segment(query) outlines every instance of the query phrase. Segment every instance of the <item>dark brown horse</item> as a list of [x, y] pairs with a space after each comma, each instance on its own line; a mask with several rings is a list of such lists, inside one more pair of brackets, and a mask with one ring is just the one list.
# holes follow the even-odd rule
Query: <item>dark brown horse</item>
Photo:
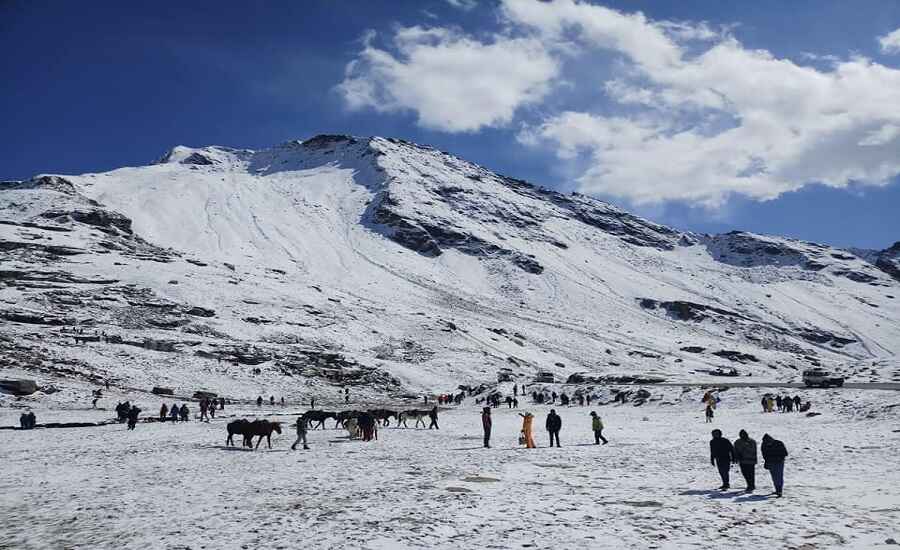
[[306, 420], [309, 429], [324, 429], [325, 421], [329, 418], [337, 418], [337, 413], [319, 410], [309, 410], [303, 415]]
[[373, 409], [368, 411], [379, 423], [386, 427], [389, 425], [389, 419], [392, 417], [397, 418], [399, 417], [399, 413], [395, 411], [386, 409]]
[[233, 437], [236, 434], [244, 436], [243, 442], [242, 446], [249, 446], [247, 442], [246, 430], [250, 423], [250, 422], [245, 419], [238, 419], [227, 424], [228, 436], [226, 440], [226, 446], [234, 446]]
[[272, 422], [265, 420], [256, 420], [247, 424], [244, 435], [248, 447], [252, 447], [252, 438], [258, 436], [259, 438], [254, 449], [258, 448], [264, 436], [267, 440], [268, 449], [271, 449], [271, 436], [273, 431], [279, 434], [282, 433], [280, 422]]

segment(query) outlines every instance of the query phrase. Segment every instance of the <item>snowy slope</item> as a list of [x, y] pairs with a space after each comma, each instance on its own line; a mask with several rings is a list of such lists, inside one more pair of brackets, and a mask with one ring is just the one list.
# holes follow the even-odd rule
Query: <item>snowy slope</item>
[[[495, 380], [500, 367], [527, 377], [546, 369], [563, 378], [575, 372], [610, 374], [650, 373], [674, 380], [705, 378], [707, 370], [723, 367], [768, 380], [793, 380], [810, 363], [836, 367], [859, 380], [891, 380], [900, 376], [895, 357], [900, 348], [900, 292], [895, 251], [847, 251], [795, 240], [737, 232], [716, 236], [687, 234], [644, 220], [593, 198], [542, 190], [433, 149], [393, 139], [320, 136], [259, 151], [177, 147], [153, 165], [75, 176], [45, 177], [0, 185], [0, 222], [2, 346], [11, 360], [2, 374], [35, 375], [47, 381], [114, 379], [123, 386], [169, 385], [184, 393], [206, 386], [239, 398], [263, 393], [336, 394], [345, 383], [373, 393], [450, 389], [461, 383]], [[72, 330], [113, 339], [75, 345]]]

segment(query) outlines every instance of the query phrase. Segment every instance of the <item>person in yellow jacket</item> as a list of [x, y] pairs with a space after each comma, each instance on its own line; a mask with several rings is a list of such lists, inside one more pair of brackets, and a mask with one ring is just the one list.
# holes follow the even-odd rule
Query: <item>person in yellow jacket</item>
[[526, 448], [536, 448], [533, 437], [533, 422], [534, 418], [533, 413], [527, 412], [523, 414], [519, 414], [523, 419], [522, 433], [525, 441]]
[[597, 413], [593, 411], [589, 414], [592, 418], [592, 429], [594, 434], [595, 440], [595, 444], [600, 444], [601, 439], [604, 445], [608, 443], [608, 440], [604, 437], [602, 433], [604, 426], [601, 418], [597, 414]]

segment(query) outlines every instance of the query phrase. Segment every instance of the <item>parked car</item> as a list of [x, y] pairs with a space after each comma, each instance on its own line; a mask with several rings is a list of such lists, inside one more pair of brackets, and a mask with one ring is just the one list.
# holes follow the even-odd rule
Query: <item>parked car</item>
[[827, 370], [820, 368], [816, 368], [803, 371], [803, 382], [808, 387], [830, 387], [832, 386], [839, 387], [843, 386], [845, 379], [841, 376], [837, 376]]
[[534, 382], [541, 383], [555, 383], [555, 375], [551, 372], [541, 371], [543, 372], [538, 372], [534, 379]]

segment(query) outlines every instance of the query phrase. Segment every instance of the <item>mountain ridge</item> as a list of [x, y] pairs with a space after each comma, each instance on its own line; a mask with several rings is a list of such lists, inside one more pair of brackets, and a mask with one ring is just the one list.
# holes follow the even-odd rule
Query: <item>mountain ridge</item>
[[[261, 150], [176, 146], [151, 165], [76, 176], [45, 176], [0, 185], [0, 244], [10, 267], [3, 270], [0, 309], [14, 337], [3, 345], [21, 358], [37, 346], [23, 335], [43, 332], [43, 363], [22, 359], [15, 369], [53, 373], [47, 363], [76, 362], [76, 379], [94, 371], [116, 373], [135, 382], [170, 377], [178, 384], [217, 384], [226, 391], [250, 394], [253, 387], [296, 387], [296, 375], [319, 392], [337, 391], [327, 374], [334, 364], [377, 385], [366, 391], [393, 391], [492, 379], [502, 367], [524, 376], [546, 369], [565, 377], [575, 371], [663, 375], [668, 378], [702, 377], [709, 369], [738, 365], [744, 375], [790, 378], [805, 364], [822, 364], [888, 381], [894, 375], [898, 324], [898, 245], [882, 251], [851, 251], [793, 239], [742, 232], [709, 235], [677, 231], [588, 196], [559, 193], [504, 176], [439, 150], [392, 138], [322, 135]], [[122, 340], [149, 343], [133, 357], [142, 368], [121, 368], [108, 345], [74, 349], [63, 343], [77, 326], [117, 334]], [[216, 371], [223, 360], [237, 369], [229, 373]]]

